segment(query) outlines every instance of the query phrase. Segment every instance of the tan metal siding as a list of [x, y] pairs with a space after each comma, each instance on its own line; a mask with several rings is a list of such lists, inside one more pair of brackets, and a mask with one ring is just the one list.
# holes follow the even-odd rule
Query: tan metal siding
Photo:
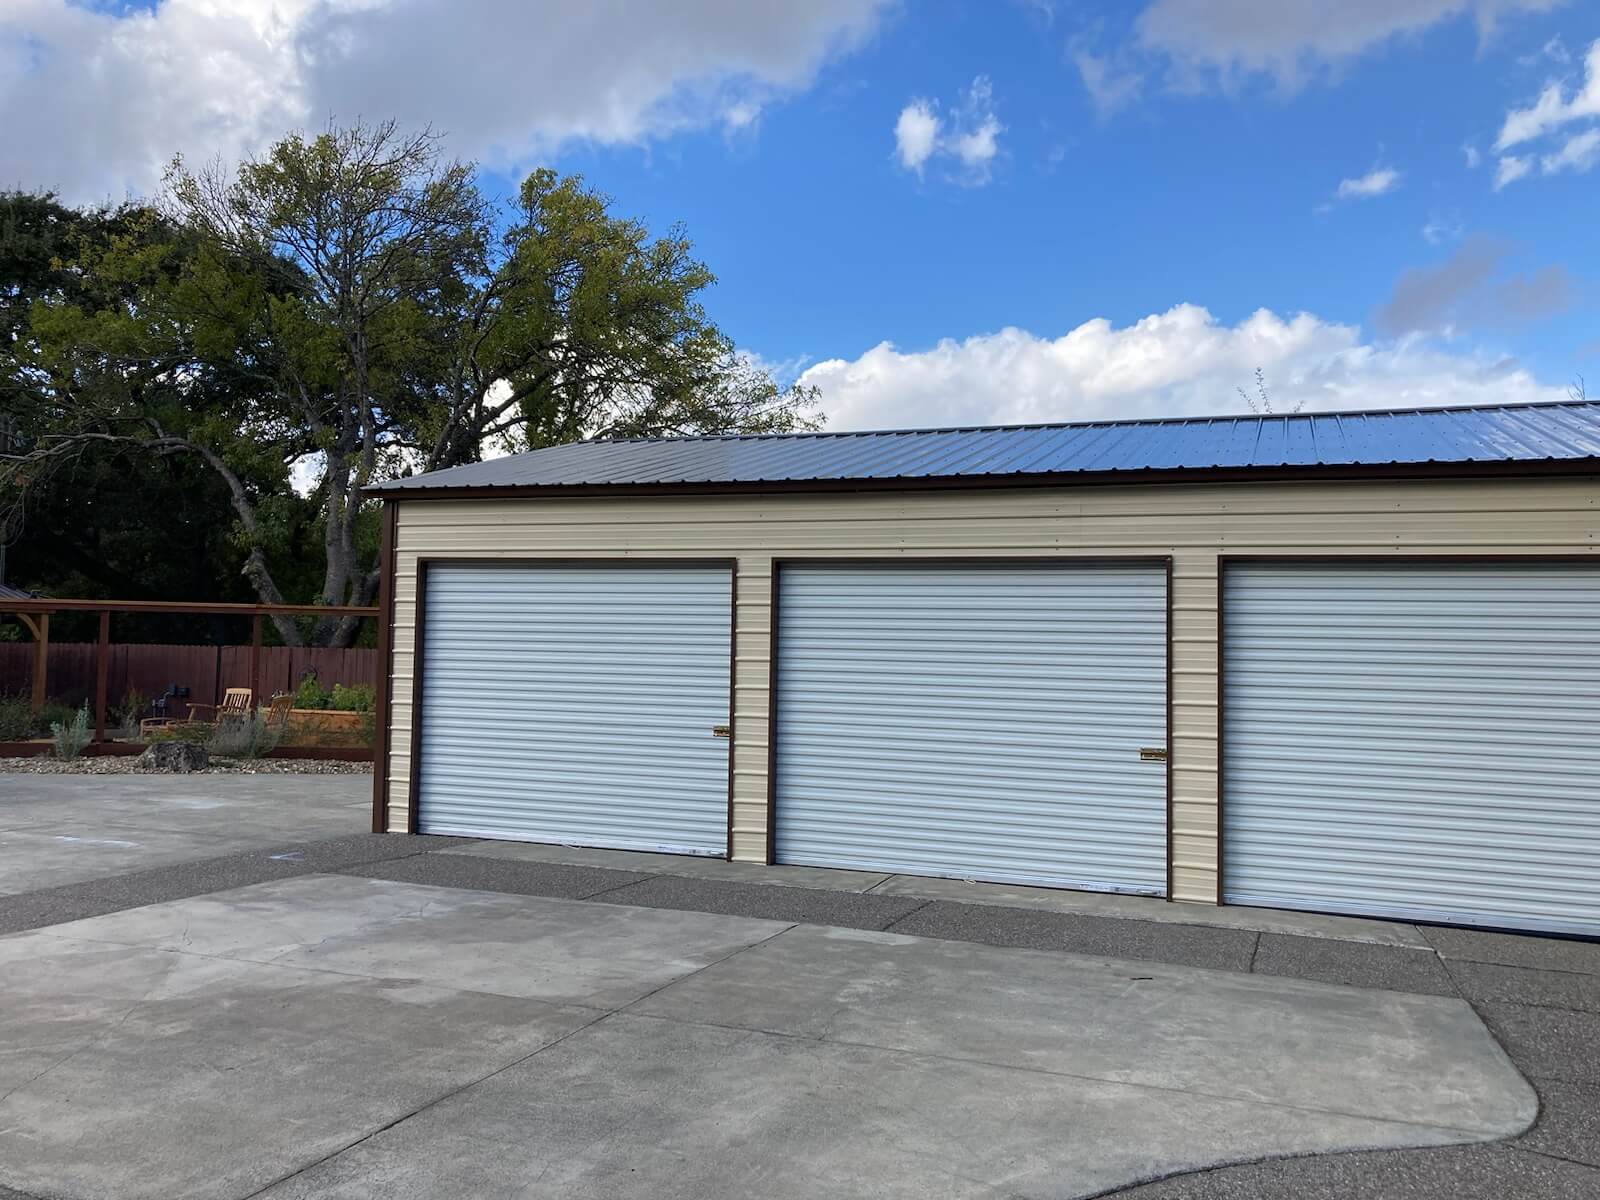
[[1173, 719], [1172, 732], [1174, 897], [1211, 903], [1216, 891], [1217, 717], [1217, 558], [1219, 554], [1563, 554], [1600, 552], [1600, 481], [1586, 477], [1559, 479], [1241, 484], [956, 491], [884, 494], [404, 501], [399, 505], [389, 772], [391, 830], [406, 829], [417, 564], [418, 557], [575, 556], [738, 557], [736, 640], [738, 660], [734, 720], [734, 856], [760, 862], [766, 854], [767, 730], [772, 559], [810, 556], [1105, 554], [1173, 555]]

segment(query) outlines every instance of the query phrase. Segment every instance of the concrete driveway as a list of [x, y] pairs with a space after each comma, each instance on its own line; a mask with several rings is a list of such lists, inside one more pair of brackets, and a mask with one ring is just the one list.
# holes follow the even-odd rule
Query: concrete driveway
[[92, 775], [0, 773], [0, 895], [19, 893], [303, 840], [358, 833], [370, 829], [371, 777], [367, 775], [276, 774]]
[[[1163, 1196], [1589, 1196], [1600, 1175], [1581, 1165], [1594, 1118], [1584, 1090], [1557, 1097], [1552, 1126], [1517, 1062], [1558, 1074], [1589, 1053], [1561, 1044], [1588, 1027], [1496, 1020], [1493, 1034], [1455, 981], [1569, 989], [1535, 1003], [1600, 1007], [1582, 982], [1600, 978], [1600, 947], [1461, 934], [1458, 954], [1564, 969], [1456, 964], [1410, 926], [1380, 937], [1370, 923], [1235, 911], [1207, 925], [1206, 912], [1109, 900], [1102, 916], [1081, 898], [968, 889], [976, 904], [939, 899], [946, 886], [794, 869], [766, 877], [736, 865], [441, 839], [356, 835], [269, 845], [1, 898], [0, 974], [0, 1198], [669, 1197], [1087, 1197], [1133, 1187]], [[1455, 1155], [1456, 1176], [1389, 1190], [1411, 1155]], [[1273, 1191], [1274, 1173], [1327, 1163], [1377, 1166]], [[349, 778], [288, 778], [305, 794], [348, 795]], [[119, 812], [168, 818], [177, 808], [123, 795]], [[262, 780], [203, 777], [185, 783], [251, 794]], [[1503, 1159], [1528, 1179], [1555, 1180], [1549, 1191], [1507, 1187]], [[277, 832], [264, 806], [247, 804], [266, 839]]]

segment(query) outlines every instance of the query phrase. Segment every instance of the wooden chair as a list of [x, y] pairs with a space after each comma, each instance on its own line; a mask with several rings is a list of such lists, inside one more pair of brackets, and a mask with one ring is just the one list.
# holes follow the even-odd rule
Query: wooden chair
[[294, 701], [294, 695], [290, 693], [280, 693], [272, 696], [269, 702], [267, 720], [269, 727], [281, 730], [287, 727], [290, 711], [293, 707]]
[[221, 705], [190, 704], [188, 717], [190, 721], [203, 720], [207, 719], [201, 713], [206, 712], [213, 714], [212, 719], [218, 723], [230, 720], [242, 719], [250, 716], [253, 710], [253, 694], [250, 688], [227, 688]]

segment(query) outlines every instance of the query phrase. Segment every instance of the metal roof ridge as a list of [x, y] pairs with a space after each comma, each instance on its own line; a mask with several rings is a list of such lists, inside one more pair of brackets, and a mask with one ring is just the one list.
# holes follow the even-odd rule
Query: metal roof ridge
[[593, 438], [565, 444], [571, 446], [600, 446], [654, 443], [677, 444], [688, 442], [795, 440], [811, 438], [858, 438], [931, 434], [976, 433], [1118, 426], [1169, 426], [1221, 422], [1271, 421], [1285, 423], [1332, 417], [1359, 416], [1428, 416], [1436, 414], [1511, 412], [1545, 409], [1600, 409], [1600, 399], [1521, 401], [1493, 404], [1469, 404], [1375, 408], [1355, 408], [1267, 414], [1239, 413], [1202, 413], [1162, 417], [1112, 418], [1094, 420], [961, 425], [855, 430], [815, 430], [786, 432], [693, 434], [614, 438]]

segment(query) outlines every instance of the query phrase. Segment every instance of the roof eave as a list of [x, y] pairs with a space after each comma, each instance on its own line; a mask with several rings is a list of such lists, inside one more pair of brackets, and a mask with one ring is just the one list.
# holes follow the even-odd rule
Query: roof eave
[[654, 483], [447, 485], [377, 486], [364, 489], [366, 498], [387, 501], [422, 499], [499, 499], [664, 495], [887, 492], [1124, 485], [1416, 479], [1572, 476], [1600, 475], [1600, 457], [1566, 459], [1347, 464], [1313, 464], [1267, 467], [1147, 468], [1095, 471], [904, 477], [842, 478]]

